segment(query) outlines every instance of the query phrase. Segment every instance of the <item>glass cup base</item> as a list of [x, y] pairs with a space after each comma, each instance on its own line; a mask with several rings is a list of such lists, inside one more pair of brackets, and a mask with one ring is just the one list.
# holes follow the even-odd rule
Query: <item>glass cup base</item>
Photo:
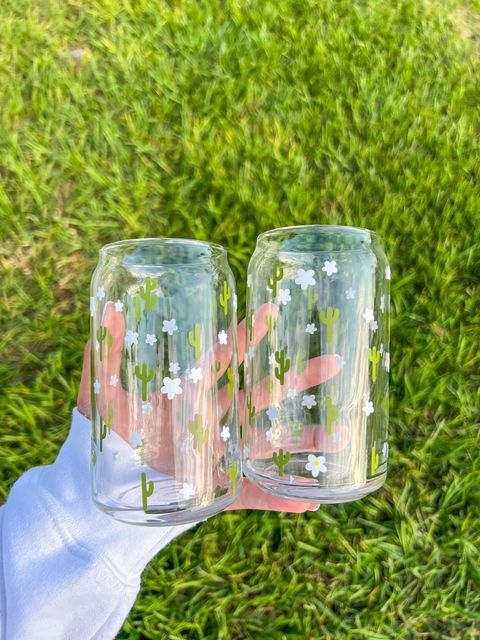
[[103, 501], [101, 496], [94, 496], [94, 502], [99, 509], [110, 516], [119, 521], [130, 524], [144, 526], [172, 526], [177, 525], [190, 524], [205, 520], [210, 517], [222, 511], [228, 506], [235, 501], [237, 496], [227, 495], [222, 497], [211, 503], [206, 507], [186, 509], [181, 508], [177, 505], [171, 505], [169, 508], [152, 505], [147, 513], [141, 509], [135, 508], [127, 508], [107, 500]]
[[248, 466], [244, 470], [245, 475], [254, 483], [268, 493], [277, 497], [296, 501], [313, 502], [320, 504], [338, 504], [356, 501], [381, 488], [386, 480], [387, 475], [386, 471], [372, 478], [360, 483], [334, 487], [297, 483], [292, 483], [287, 480], [274, 479], [254, 473]]

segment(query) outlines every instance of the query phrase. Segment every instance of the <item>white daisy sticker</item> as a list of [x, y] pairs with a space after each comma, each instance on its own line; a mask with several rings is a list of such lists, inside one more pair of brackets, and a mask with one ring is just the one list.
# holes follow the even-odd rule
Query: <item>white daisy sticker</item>
[[295, 281], [296, 284], [300, 285], [302, 290], [306, 290], [310, 286], [314, 286], [316, 283], [314, 276], [314, 270], [305, 270], [301, 268], [297, 270], [297, 275]]
[[190, 499], [195, 496], [196, 491], [193, 484], [189, 483], [183, 483], [182, 489], [180, 490], [180, 494], [182, 498], [186, 500]]
[[369, 308], [365, 308], [363, 315], [364, 316], [362, 316], [367, 324], [374, 321], [374, 314], [373, 310]]
[[305, 332], [311, 335], [312, 335], [317, 331], [317, 327], [312, 323], [308, 324], [307, 324]]
[[125, 342], [128, 347], [130, 347], [134, 345], [138, 345], [138, 339], [139, 335], [138, 333], [131, 330], [127, 330], [125, 337]]
[[277, 297], [279, 304], [287, 305], [288, 302], [291, 301], [290, 289], [280, 289]]
[[101, 385], [98, 379], [95, 379], [93, 387], [94, 387], [94, 391], [95, 395], [97, 395], [99, 394], [101, 389]]
[[153, 334], [148, 334], [147, 332], [145, 341], [147, 345], [153, 346], [157, 341], [157, 339], [155, 335]]
[[163, 385], [161, 388], [161, 393], [166, 394], [169, 400], [171, 400], [176, 396], [174, 395], [179, 395], [183, 393], [181, 386], [181, 378], [176, 378], [172, 379], [169, 377], [165, 377], [163, 380]]
[[109, 381], [110, 386], [115, 387], [117, 386], [118, 382], [118, 376], [115, 374], [113, 374], [110, 378], [110, 383]]
[[218, 340], [219, 344], [224, 345], [228, 344], [227, 343], [228, 338], [228, 334], [223, 330], [218, 333]]
[[373, 413], [374, 413], [374, 408], [373, 403], [371, 400], [365, 399], [363, 405], [362, 410], [365, 414], [367, 417]]
[[223, 426], [222, 430], [220, 434], [225, 443], [230, 437], [230, 430], [228, 426]]
[[119, 313], [123, 312], [124, 304], [118, 299], [114, 304], [115, 312]]
[[173, 319], [163, 321], [162, 331], [167, 333], [171, 336], [174, 332], [178, 330], [178, 329], [175, 318], [171, 318]]
[[103, 300], [105, 297], [105, 287], [102, 285], [100, 285], [97, 289], [97, 296], [98, 300]]
[[316, 456], [313, 454], [308, 454], [308, 461], [305, 466], [306, 470], [310, 471], [314, 478], [318, 477], [319, 473], [321, 472], [323, 473], [327, 471], [326, 460], [324, 456]]
[[189, 373], [188, 378], [195, 384], [196, 384], [201, 380], [203, 379], [203, 375], [201, 369], [202, 368], [192, 368]]
[[326, 260], [323, 267], [322, 266], [322, 271], [326, 273], [327, 276], [330, 276], [338, 272], [338, 269], [336, 265], [336, 261], [334, 260], [330, 261]]
[[346, 299], [354, 299], [356, 294], [356, 290], [351, 287], [345, 291], [345, 295]]
[[314, 395], [304, 395], [302, 399], [302, 406], [307, 407], [305, 408], [310, 409], [313, 407], [317, 405]]
[[170, 372], [174, 375], [178, 374], [178, 373], [180, 370], [180, 366], [177, 362], [173, 362], [169, 364], [169, 372]]

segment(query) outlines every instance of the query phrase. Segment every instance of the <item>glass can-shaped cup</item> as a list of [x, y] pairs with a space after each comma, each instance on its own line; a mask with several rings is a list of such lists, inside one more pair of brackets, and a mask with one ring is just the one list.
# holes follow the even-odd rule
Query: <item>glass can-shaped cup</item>
[[275, 229], [260, 235], [248, 269], [247, 290], [247, 345], [245, 363], [245, 414], [244, 473], [255, 483], [275, 496], [321, 503], [338, 503], [356, 500], [381, 487], [386, 478], [388, 449], [387, 437], [388, 417], [389, 327], [389, 300], [390, 268], [379, 237], [370, 230], [342, 226], [313, 225]]
[[177, 239], [154, 238], [115, 242], [103, 247], [91, 283], [92, 475], [94, 500], [100, 508], [119, 520], [145, 525], [164, 525], [194, 522], [220, 511], [233, 501], [240, 490], [241, 472], [238, 415], [238, 388], [236, 334], [236, 300], [235, 285], [224, 248], [212, 243]]

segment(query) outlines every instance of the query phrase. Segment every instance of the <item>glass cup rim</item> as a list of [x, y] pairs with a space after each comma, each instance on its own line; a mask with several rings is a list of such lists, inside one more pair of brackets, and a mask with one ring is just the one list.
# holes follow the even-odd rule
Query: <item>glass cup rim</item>
[[[367, 234], [374, 240], [380, 240], [380, 236], [373, 230], [366, 228], [344, 225], [314, 224], [305, 224], [303, 225], [291, 225], [270, 229], [258, 235], [256, 241], [258, 245], [269, 239], [275, 239], [276, 235], [282, 232], [295, 231], [326, 231], [351, 232]], [[329, 253], [358, 251], [362, 249], [328, 249], [312, 250], [310, 249], [304, 253], [312, 254], [319, 253]], [[291, 252], [282, 250], [282, 253], [303, 253], [298, 251]]]
[[[212, 252], [212, 257], [226, 257], [227, 251], [222, 245], [213, 242], [188, 238], [172, 238], [164, 236], [159, 237], [133, 238], [120, 240], [111, 242], [104, 245], [99, 249], [100, 258], [107, 256], [115, 257], [114, 250], [129, 246], [136, 247], [153, 243], [167, 245], [167, 244], [209, 248]], [[139, 265], [129, 264], [130, 267], [140, 266], [144, 267], [149, 265]], [[189, 266], [176, 263], [175, 266]], [[162, 262], [161, 264], [167, 266], [169, 263]], [[198, 260], [202, 259], [199, 256]]]

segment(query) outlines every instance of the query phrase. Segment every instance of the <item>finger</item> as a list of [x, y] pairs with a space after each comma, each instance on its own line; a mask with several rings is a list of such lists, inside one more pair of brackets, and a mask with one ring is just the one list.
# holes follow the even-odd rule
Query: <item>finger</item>
[[318, 503], [292, 500], [280, 498], [270, 495], [254, 484], [248, 478], [243, 478], [242, 490], [238, 498], [230, 505], [225, 510], [249, 509], [295, 513], [302, 513], [316, 507]]
[[285, 399], [290, 388], [300, 391], [314, 387], [334, 377], [341, 369], [339, 357], [334, 353], [333, 355], [324, 355], [316, 357], [308, 361], [304, 370], [300, 375], [292, 369], [285, 376], [285, 384], [281, 385], [269, 375], [262, 379], [252, 390], [253, 403], [256, 408], [257, 413], [266, 408], [271, 404], [270, 384], [272, 378], [276, 384], [275, 391], [275, 396], [280, 401]]
[[84, 350], [83, 363], [81, 378], [77, 400], [77, 407], [80, 412], [81, 413], [89, 419], [91, 415], [90, 388], [90, 381], [91, 377], [90, 368], [90, 340], [87, 340]]
[[[278, 310], [277, 306], [271, 303], [265, 303], [259, 307], [259, 309], [252, 315], [252, 340], [248, 342], [250, 346], [256, 347], [266, 334], [268, 330], [267, 318], [275, 319], [278, 315]], [[248, 319], [244, 319], [238, 326], [237, 337], [239, 364], [244, 361], [247, 341], [247, 333], [246, 328]]]

